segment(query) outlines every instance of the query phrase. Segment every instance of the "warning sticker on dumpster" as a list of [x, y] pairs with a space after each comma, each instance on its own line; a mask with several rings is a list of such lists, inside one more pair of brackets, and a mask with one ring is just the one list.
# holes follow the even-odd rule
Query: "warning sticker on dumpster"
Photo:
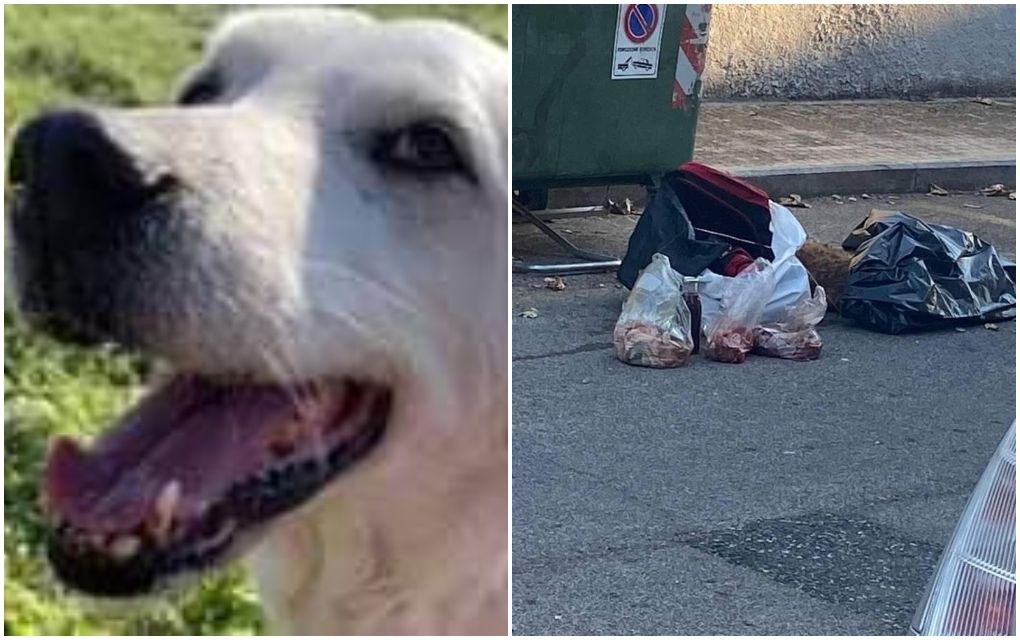
[[625, 4], [619, 6], [614, 47], [612, 79], [625, 79], [656, 78], [658, 74], [659, 60], [664, 19], [667, 5], [649, 4]]

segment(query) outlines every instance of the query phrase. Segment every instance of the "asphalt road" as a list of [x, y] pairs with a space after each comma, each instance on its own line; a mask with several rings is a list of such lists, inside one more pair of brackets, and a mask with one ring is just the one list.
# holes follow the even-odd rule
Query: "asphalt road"
[[[997, 331], [976, 327], [917, 335], [888, 336], [861, 330], [830, 315], [819, 328], [825, 345], [819, 361], [800, 363], [753, 357], [740, 366], [697, 360], [685, 368], [661, 371], [629, 367], [613, 359], [610, 334], [626, 293], [608, 274], [568, 277], [566, 291], [544, 289], [540, 276], [513, 276], [513, 628], [515, 634], [903, 634], [944, 545], [976, 481], [1015, 412], [1015, 323], [1002, 323]], [[1015, 243], [1015, 201], [956, 194], [949, 197], [880, 196], [841, 205], [828, 198], [810, 200], [814, 208], [794, 210], [811, 236], [837, 242], [873, 208], [895, 208], [972, 230], [1013, 258]], [[606, 216], [555, 223], [588, 248], [622, 254], [636, 216]], [[558, 252], [530, 226], [514, 225], [514, 256], [533, 259]], [[525, 319], [519, 312], [534, 307], [539, 316]]]

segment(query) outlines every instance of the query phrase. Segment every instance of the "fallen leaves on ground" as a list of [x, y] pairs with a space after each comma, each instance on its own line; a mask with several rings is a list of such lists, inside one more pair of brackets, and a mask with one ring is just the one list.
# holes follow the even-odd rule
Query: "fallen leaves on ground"
[[538, 311], [536, 308], [532, 307], [520, 313], [519, 315], [524, 318], [532, 319], [538, 317]]
[[997, 331], [999, 330], [999, 326], [997, 324], [993, 323], [987, 323], [983, 325], [985, 329], [993, 331]]
[[950, 195], [949, 191], [936, 184], [932, 183], [929, 186], [929, 195], [944, 196]]
[[989, 197], [1006, 197], [1010, 195], [1011, 191], [1004, 184], [996, 183], [982, 189], [981, 190], [982, 195]]
[[556, 276], [554, 277], [547, 277], [543, 280], [545, 284], [546, 288], [550, 289], [554, 291], [563, 291], [566, 287], [565, 282], [562, 277]]
[[630, 198], [625, 198], [622, 203], [618, 203], [614, 200], [608, 199], [605, 204], [608, 211], [613, 214], [620, 215], [635, 215], [637, 212], [633, 202]]
[[811, 205], [803, 200], [799, 194], [792, 193], [787, 196], [782, 196], [779, 200], [779, 204], [788, 207], [807, 208], [811, 208]]

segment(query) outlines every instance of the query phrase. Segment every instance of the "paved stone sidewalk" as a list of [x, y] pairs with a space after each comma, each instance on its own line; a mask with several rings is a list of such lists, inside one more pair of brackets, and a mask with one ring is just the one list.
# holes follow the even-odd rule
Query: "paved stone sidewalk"
[[699, 118], [695, 156], [698, 161], [725, 168], [771, 168], [836, 165], [855, 165], [982, 161], [1015, 159], [1016, 141], [1016, 106], [1014, 98], [995, 98], [990, 106], [972, 100], [902, 101], [842, 101], [795, 103], [704, 103]]
[[[795, 189], [806, 195], [867, 191], [883, 192], [925, 190], [929, 180], [957, 190], [1002, 181], [1013, 183], [1014, 169], [1000, 170], [1005, 165], [1015, 165], [1016, 133], [1016, 106], [1014, 98], [994, 98], [990, 106], [969, 100], [899, 101], [887, 100], [767, 103], [757, 102], [707, 102], [701, 106], [694, 159], [747, 176], [777, 197]], [[619, 201], [628, 196], [643, 206], [644, 188], [630, 186], [561, 189], [550, 194], [550, 208], [600, 204], [607, 195]], [[767, 178], [757, 174], [786, 172], [815, 177]], [[906, 171], [903, 167], [941, 167], [932, 170]], [[842, 179], [824, 172], [842, 173]], [[959, 167], [948, 172], [944, 167]]]

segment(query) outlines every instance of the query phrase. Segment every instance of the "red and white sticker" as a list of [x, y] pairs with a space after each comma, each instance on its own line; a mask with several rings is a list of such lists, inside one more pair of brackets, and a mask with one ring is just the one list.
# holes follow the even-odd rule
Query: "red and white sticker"
[[666, 5], [648, 4], [628, 4], [619, 6], [614, 49], [612, 79], [657, 78], [660, 52]]
[[691, 100], [700, 97], [701, 86], [699, 82], [705, 66], [711, 10], [711, 5], [705, 4], [686, 5], [686, 11], [681, 27], [680, 44], [673, 86], [672, 105], [673, 109], [685, 109]]

